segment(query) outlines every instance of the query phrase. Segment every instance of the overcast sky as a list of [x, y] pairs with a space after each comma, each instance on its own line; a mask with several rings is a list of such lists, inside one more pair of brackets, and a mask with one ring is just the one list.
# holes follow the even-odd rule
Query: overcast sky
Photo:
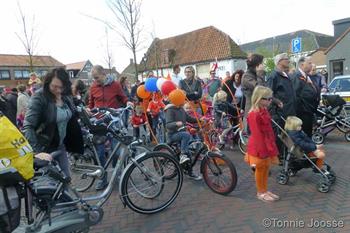
[[[229, 35], [238, 43], [244, 43], [299, 30], [306, 29], [326, 34], [333, 35], [333, 28], [332, 21], [339, 19], [350, 17], [349, 8], [350, 0], [214, 0], [143, 0], [142, 7], [142, 18], [140, 22], [144, 29], [144, 49], [138, 53], [138, 63], [152, 40], [152, 32], [159, 38], [165, 38], [191, 31], [211, 25], [216, 27]], [[95, 64], [106, 65], [104, 61], [106, 44], [105, 26], [101, 23], [86, 16], [90, 15], [101, 19], [114, 20], [104, 0], [19, 0], [23, 10], [29, 21], [35, 14], [36, 34], [39, 40], [35, 55], [50, 55], [65, 64], [82, 61], [89, 59]], [[18, 8], [16, 0], [0, 0], [0, 54], [25, 54], [25, 50], [15, 33], [21, 33], [21, 26]], [[120, 73], [128, 64], [132, 54], [129, 50], [124, 47], [117, 35], [110, 32], [109, 37], [114, 58], [114, 65]]]

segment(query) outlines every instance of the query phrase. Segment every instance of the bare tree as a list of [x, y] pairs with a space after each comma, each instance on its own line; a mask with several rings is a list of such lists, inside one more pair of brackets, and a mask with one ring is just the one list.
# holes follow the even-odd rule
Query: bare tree
[[19, 2], [17, 2], [21, 20], [22, 32], [20, 33], [15, 32], [17, 36], [21, 42], [25, 49], [29, 57], [29, 66], [30, 72], [33, 72], [33, 56], [37, 46], [38, 40], [36, 37], [35, 22], [35, 16], [34, 14], [30, 26], [28, 26], [29, 23], [23, 11]]
[[135, 70], [135, 77], [137, 81], [138, 75], [137, 58], [136, 54], [139, 50], [142, 42], [141, 39], [141, 35], [142, 29], [139, 24], [140, 20], [141, 11], [141, 0], [107, 0], [107, 4], [110, 9], [115, 17], [116, 21], [112, 23], [113, 22], [108, 22], [104, 21], [111, 29], [118, 33], [118, 34], [122, 40], [124, 45], [132, 51], [133, 55], [134, 64]]
[[112, 71], [113, 63], [114, 63], [113, 54], [110, 47], [109, 38], [108, 30], [106, 27], [105, 31], [106, 35], [106, 45], [105, 50], [106, 48], [105, 53], [106, 51], [105, 56], [105, 61], [108, 67], [110, 75], [111, 73], [112, 75]]

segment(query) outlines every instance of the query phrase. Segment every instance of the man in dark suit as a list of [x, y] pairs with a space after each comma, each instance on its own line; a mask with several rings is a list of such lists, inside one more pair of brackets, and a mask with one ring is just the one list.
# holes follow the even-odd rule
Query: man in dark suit
[[293, 77], [293, 85], [296, 97], [297, 108], [296, 109], [296, 115], [303, 121], [302, 130], [310, 137], [312, 136], [312, 132], [314, 115], [317, 109], [319, 99], [318, 95], [318, 91], [314, 84], [308, 75], [312, 68], [312, 63], [309, 58], [301, 57], [298, 62], [298, 68], [296, 72]]

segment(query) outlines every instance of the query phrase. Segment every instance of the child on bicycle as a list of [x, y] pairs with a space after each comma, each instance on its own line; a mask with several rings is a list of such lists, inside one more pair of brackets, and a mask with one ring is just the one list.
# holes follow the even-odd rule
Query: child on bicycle
[[133, 113], [131, 121], [132, 124], [133, 130], [133, 135], [135, 138], [139, 138], [140, 136], [140, 126], [145, 124], [146, 122], [146, 115], [144, 114], [142, 106], [139, 105], [135, 107], [134, 115]]
[[[194, 113], [193, 108], [189, 102], [185, 103], [184, 107], [183, 107], [186, 113], [187, 114], [192, 117], [195, 118], [197, 114], [197, 118], [198, 117], [200, 116], [197, 112], [195, 116], [195, 111]], [[199, 137], [197, 131], [193, 125], [194, 124], [188, 124], [187, 127], [187, 131], [191, 134], [192, 140], [196, 140], [200, 138]]]
[[227, 102], [227, 93], [221, 90], [214, 95], [214, 125], [216, 128], [220, 128], [224, 130], [223, 131], [219, 137], [220, 144], [225, 144], [224, 139], [227, 134], [230, 130], [232, 125], [230, 121], [226, 117], [226, 115], [236, 116], [237, 115], [236, 108], [231, 104]]
[[323, 162], [325, 157], [325, 153], [323, 147], [323, 145], [317, 145], [313, 142], [311, 138], [306, 135], [302, 130], [302, 125], [303, 123], [301, 119], [297, 117], [293, 116], [289, 116], [286, 120], [285, 125], [285, 129], [291, 138], [295, 145], [299, 146], [305, 153], [312, 157], [317, 157], [316, 163], [317, 167], [321, 169], [323, 165]]
[[271, 117], [267, 109], [272, 100], [272, 90], [266, 87], [258, 86], [254, 89], [251, 101], [252, 101], [252, 106], [248, 114], [247, 120], [251, 134], [248, 141], [247, 150], [245, 160], [250, 166], [255, 167], [255, 176], [257, 192], [257, 198], [265, 202], [272, 202], [278, 200], [279, 196], [270, 192], [267, 188], [269, 169], [271, 164], [278, 164], [278, 150], [275, 141], [275, 137], [271, 121]]
[[[183, 165], [190, 162], [189, 153], [189, 144], [191, 140], [191, 136], [189, 132], [187, 132], [186, 127], [186, 122], [193, 123], [197, 123], [197, 120], [186, 113], [183, 107], [183, 105], [177, 106], [173, 104], [168, 104], [165, 108], [166, 127], [169, 141], [174, 142], [179, 142], [180, 144], [181, 155], [180, 156], [180, 164]], [[202, 178], [199, 176], [194, 174], [191, 169], [188, 174], [191, 179], [199, 180]]]
[[151, 120], [151, 124], [152, 130], [154, 135], [156, 135], [156, 131], [157, 125], [159, 121], [159, 118], [162, 113], [161, 111], [163, 110], [165, 106], [161, 98], [160, 98], [155, 94], [154, 94], [151, 101], [150, 101], [148, 105], [147, 112], [150, 116]]

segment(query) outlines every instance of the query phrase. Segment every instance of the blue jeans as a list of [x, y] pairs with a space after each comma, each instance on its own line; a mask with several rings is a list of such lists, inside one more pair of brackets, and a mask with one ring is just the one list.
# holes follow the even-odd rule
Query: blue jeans
[[[106, 163], [106, 150], [104, 142], [103, 144], [96, 145], [97, 154], [98, 154], [101, 164], [101, 166], [104, 166]], [[111, 138], [106, 139], [109, 140], [111, 144], [111, 152], [112, 152], [116, 145], [118, 141], [116, 139], [112, 138]], [[113, 159], [113, 165], [117, 164], [116, 163], [116, 158], [115, 161]], [[118, 151], [119, 151], [118, 149], [117, 153], [118, 155]]]
[[187, 153], [188, 151], [189, 144], [191, 140], [191, 135], [186, 131], [179, 131], [181, 132], [177, 132], [171, 135], [170, 135], [169, 139], [173, 142], [181, 142], [180, 147], [182, 153]]

